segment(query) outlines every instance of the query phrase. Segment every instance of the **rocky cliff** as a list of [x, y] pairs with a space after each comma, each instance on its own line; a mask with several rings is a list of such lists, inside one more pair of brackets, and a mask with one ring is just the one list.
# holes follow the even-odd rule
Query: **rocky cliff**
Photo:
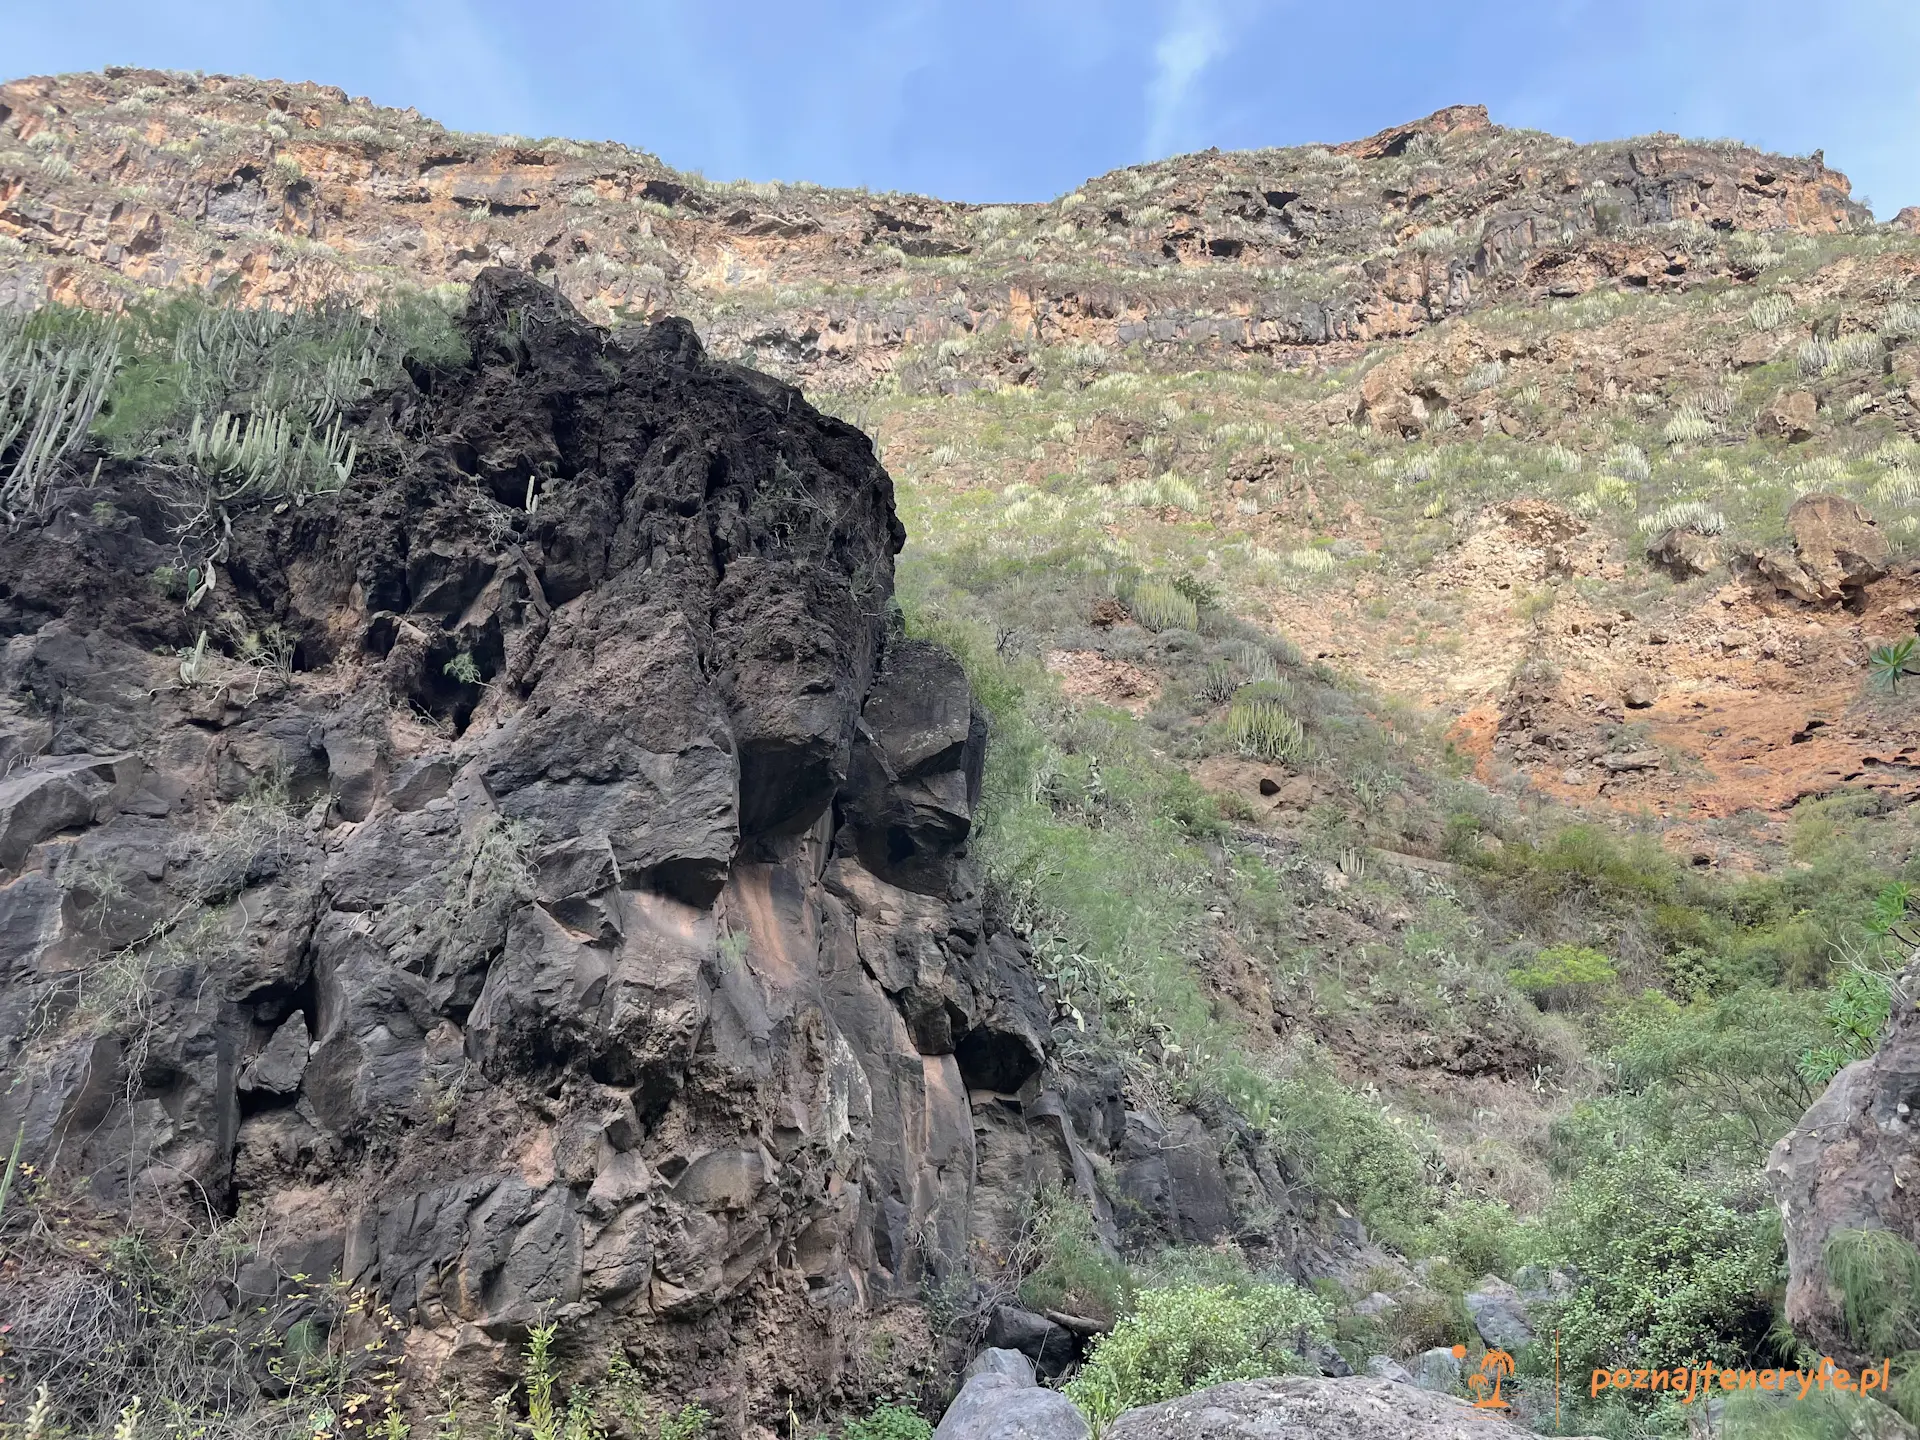
[[[262, 1235], [235, 1302], [275, 1299], [282, 1329], [321, 1313], [294, 1277], [330, 1275], [388, 1304], [422, 1375], [506, 1366], [529, 1324], [557, 1318], [580, 1345], [624, 1346], [667, 1390], [697, 1394], [736, 1422], [874, 1383], [865, 1330], [905, 1322], [931, 1375], [944, 1338], [884, 1313], [946, 1287], [968, 1304], [975, 1261], [1006, 1249], [1042, 1188], [1076, 1190], [1106, 1218], [1124, 1191], [1130, 1233], [1212, 1240], [1259, 1214], [1257, 1242], [1292, 1257], [1303, 1235], [1278, 1164], [1251, 1135], [1185, 1118], [1171, 1132], [1126, 1108], [1116, 1076], [1070, 1076], [1049, 1064], [1051, 1022], [1020, 938], [997, 919], [966, 848], [988, 734], [955, 658], [901, 633], [889, 603], [902, 529], [869, 439], [768, 378], [709, 358], [684, 322], [602, 332], [531, 276], [494, 269], [477, 278], [462, 325], [471, 363], [428, 367], [356, 412], [361, 472], [347, 488], [289, 504], [209, 496], [161, 465], [108, 464], [0, 541], [0, 1042], [13, 1057], [0, 1122], [46, 1182], [145, 1225], [246, 1211]], [[15, 1348], [31, 1367], [35, 1311], [62, 1283], [50, 1275], [9, 1277]], [[158, 584], [191, 557], [193, 595]], [[1068, 1338], [1030, 1315], [1030, 1347]]]
[[1016, 384], [1032, 373], [1031, 347], [1074, 342], [1231, 364], [1353, 359], [1363, 346], [1494, 304], [1572, 296], [1617, 285], [1658, 292], [1752, 269], [1699, 251], [1688, 231], [1846, 231], [1871, 225], [1844, 177], [1820, 162], [1665, 137], [1591, 147], [1492, 124], [1484, 106], [1457, 106], [1350, 144], [1185, 156], [1100, 177], [1053, 204], [980, 206], [799, 184], [713, 184], [620, 145], [468, 135], [323, 85], [116, 68], [100, 74], [22, 79], [0, 88], [0, 236], [17, 246], [2, 295], [104, 303], [141, 287], [221, 288], [247, 303], [300, 304], [393, 282], [467, 282], [493, 262], [530, 266], [596, 314], [689, 314], [713, 349], [832, 386], [858, 385], [899, 369], [917, 349], [1019, 340], [991, 369]]

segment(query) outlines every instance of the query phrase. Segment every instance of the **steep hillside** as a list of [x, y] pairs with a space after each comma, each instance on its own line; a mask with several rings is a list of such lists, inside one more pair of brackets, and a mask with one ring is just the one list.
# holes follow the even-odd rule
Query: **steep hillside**
[[[1049, 205], [974, 207], [797, 185], [711, 185], [617, 146], [459, 135], [320, 86], [122, 72], [13, 83], [0, 96], [0, 232], [12, 296], [110, 305], [158, 286], [210, 290], [245, 304], [289, 304], [407, 284], [461, 284], [491, 262], [530, 266], [595, 317], [687, 315], [712, 350], [849, 400], [925, 492], [927, 541], [960, 522], [993, 525], [996, 493], [1024, 483], [1083, 526], [1159, 547], [1247, 594], [1312, 651], [1394, 691], [1465, 714], [1464, 747], [1511, 761], [1562, 795], [1720, 818], [1759, 782], [1769, 811], [1869, 765], [1896, 777], [1910, 768], [1896, 736], [1834, 725], [1864, 643], [1904, 629], [1916, 596], [1896, 585], [1844, 620], [1744, 595], [1733, 603], [1649, 589], [1637, 525], [1693, 499], [1751, 549], [1778, 541], [1794, 493], [1834, 489], [1866, 502], [1898, 547], [1915, 545], [1915, 316], [1906, 292], [1920, 258], [1907, 232], [1876, 227], [1824, 165], [1666, 138], [1589, 147], [1490, 125], [1484, 110], [1462, 106], [1345, 146], [1184, 157], [1103, 177]], [[1591, 763], [1629, 721], [1649, 746], [1686, 756], [1696, 773], [1644, 783]], [[1530, 660], [1562, 672], [1549, 711], [1504, 695], [1509, 676]], [[1573, 515], [1512, 527], [1482, 507], [1520, 494], [1554, 501]], [[1631, 717], [1621, 712], [1627, 679], [1655, 661], [1668, 678]], [[1778, 413], [1809, 396], [1804, 422]]]
[[[1781, 1235], [1761, 1167], [1837, 1070], [1868, 1057], [1903, 988], [1920, 784], [1920, 665], [1891, 648], [1920, 632], [1920, 235], [1874, 222], [1823, 163], [1668, 137], [1580, 147], [1457, 107], [1351, 144], [1182, 157], [1097, 178], [1053, 203], [980, 207], [795, 184], [713, 184], [616, 145], [465, 135], [313, 85], [118, 70], [0, 85], [0, 296], [37, 314], [2, 331], [16, 413], [57, 394], [96, 399], [59, 455], [26, 428], [0, 443], [3, 839], [8, 1043], [25, 1047], [0, 1123], [32, 1135], [32, 1214], [56, 1218], [74, 1177], [121, 1211], [134, 1199], [307, 1237], [266, 1284], [282, 1335], [319, 1316], [330, 1355], [375, 1323], [289, 1301], [288, 1275], [333, 1269], [404, 1339], [410, 1374], [497, 1394], [549, 1319], [570, 1377], [783, 1432], [901, 1395], [933, 1408], [979, 1342], [1024, 1350], [1100, 1418], [1099, 1344], [1213, 1289], [1288, 1316], [1280, 1367], [1464, 1385], [1452, 1346], [1517, 1353], [1520, 1418], [1551, 1423], [1554, 1328], [1567, 1366], [1796, 1361], [1792, 1332], [1858, 1360], [1906, 1330], [1857, 1323], [1882, 1301], [1920, 1338], [1920, 1284], [1892, 1299], [1908, 1250], [1823, 1269], [1834, 1232], [1911, 1227], [1845, 1191]], [[76, 1210], [1, 1281], [21, 1312], [111, 1227]], [[1590, 1396], [1567, 1409], [1610, 1436], [1686, 1433], [1675, 1402]], [[1782, 1193], [1823, 1193], [1805, 1131], [1773, 1165]], [[260, 492], [263, 444], [298, 476]], [[21, 1326], [13, 1355], [65, 1333]]]

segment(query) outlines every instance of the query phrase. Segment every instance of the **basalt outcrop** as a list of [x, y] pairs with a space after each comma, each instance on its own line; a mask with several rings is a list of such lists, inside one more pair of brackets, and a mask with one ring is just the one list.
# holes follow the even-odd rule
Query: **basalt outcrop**
[[[580, 1345], [622, 1346], [665, 1393], [698, 1396], [735, 1424], [859, 1391], [873, 1347], [855, 1342], [891, 1310], [990, 1269], [1042, 1187], [1079, 1192], [1113, 1240], [1242, 1238], [1286, 1261], [1305, 1256], [1307, 1229], [1278, 1160], [1231, 1117], [1153, 1117], [1130, 1108], [1117, 1075], [1070, 1073], [1051, 1061], [1051, 1020], [1021, 936], [998, 920], [967, 849], [989, 736], [957, 660], [891, 621], [892, 561], [904, 535], [869, 439], [765, 376], [709, 359], [684, 322], [600, 331], [535, 278], [497, 269], [477, 278], [463, 323], [470, 363], [426, 366], [361, 407], [361, 473], [337, 493], [186, 514], [166, 467], [108, 461], [0, 545], [0, 1047], [10, 1056], [0, 1126], [54, 1191], [153, 1225], [241, 1212], [261, 1242], [237, 1300], [278, 1296], [277, 1325], [299, 1323], [295, 1276], [331, 1276], [388, 1304], [422, 1373], [506, 1367], [529, 1324], [555, 1318]], [[35, 1277], [15, 1277], [16, 1352], [30, 1346]], [[191, 605], [156, 581], [186, 560], [197, 578]]]

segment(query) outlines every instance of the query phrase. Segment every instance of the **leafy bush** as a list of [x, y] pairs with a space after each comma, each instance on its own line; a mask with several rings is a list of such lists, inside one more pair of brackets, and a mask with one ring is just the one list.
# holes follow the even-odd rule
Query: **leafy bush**
[[1597, 1368], [1697, 1365], [1758, 1344], [1767, 1330], [1771, 1314], [1767, 1291], [1777, 1265], [1778, 1240], [1755, 1209], [1737, 1208], [1728, 1194], [1680, 1170], [1668, 1157], [1645, 1146], [1619, 1152], [1611, 1162], [1592, 1166], [1572, 1182], [1546, 1218], [1545, 1241], [1554, 1260], [1577, 1271], [1581, 1284], [1556, 1317], [1569, 1374]]
[[[1633, 1127], [1644, 1138], [1665, 1141], [1699, 1160], [1717, 1156], [1737, 1165], [1755, 1164], [1798, 1119], [1815, 1096], [1796, 1064], [1820, 1034], [1816, 995], [1751, 984], [1739, 990], [1682, 1005], [1657, 992], [1647, 992], [1610, 1016], [1616, 1042], [1607, 1054], [1617, 1071], [1620, 1091], [1613, 1099], [1634, 1098], [1643, 1116]], [[1601, 1128], [1619, 1127], [1604, 1101], [1592, 1110]]]
[[1515, 987], [1533, 998], [1545, 1008], [1566, 1008], [1588, 997], [1599, 988], [1612, 984], [1618, 977], [1611, 958], [1598, 950], [1571, 944], [1560, 944], [1541, 949], [1530, 964], [1508, 970], [1508, 979]]
[[1082, 1371], [1066, 1386], [1066, 1393], [1099, 1426], [1124, 1410], [1157, 1402], [1231, 1380], [1301, 1372], [1308, 1368], [1302, 1353], [1307, 1343], [1329, 1339], [1331, 1332], [1326, 1308], [1314, 1295], [1289, 1284], [1256, 1284], [1245, 1287], [1190, 1286], [1142, 1291], [1133, 1311], [1097, 1342]]
[[657, 1429], [657, 1440], [702, 1440], [713, 1431], [713, 1416], [704, 1406], [688, 1403], [661, 1417]]
[[1020, 1285], [1020, 1296], [1024, 1304], [1038, 1310], [1057, 1310], [1110, 1323], [1130, 1305], [1135, 1284], [1126, 1264], [1102, 1245], [1087, 1207], [1061, 1190], [1050, 1189], [1041, 1193], [1029, 1223], [1038, 1261]]
[[1512, 1211], [1505, 1205], [1485, 1199], [1461, 1198], [1449, 1202], [1432, 1225], [1430, 1243], [1436, 1253], [1446, 1257], [1468, 1283], [1488, 1274], [1505, 1275], [1513, 1269], [1520, 1254], [1520, 1226]]
[[1892, 993], [1888, 978], [1875, 972], [1852, 967], [1843, 974], [1830, 992], [1824, 1014], [1829, 1033], [1828, 1042], [1803, 1050], [1798, 1063], [1801, 1075], [1810, 1086], [1824, 1086], [1845, 1066], [1874, 1052], [1890, 1013]]
[[1246, 1096], [1234, 1098], [1244, 1114], [1261, 1115], [1282, 1150], [1297, 1161], [1310, 1185], [1355, 1210], [1376, 1237], [1403, 1248], [1414, 1247], [1437, 1211], [1426, 1158], [1408, 1134], [1374, 1104], [1316, 1068], [1304, 1064]]
[[1557, 829], [1540, 845], [1518, 842], [1504, 846], [1497, 855], [1483, 857], [1479, 863], [1516, 881], [1518, 889], [1538, 904], [1554, 900], [1581, 890], [1597, 899], [1638, 904], [1674, 899], [1682, 882], [1672, 858], [1651, 835], [1637, 834], [1623, 840], [1594, 825], [1580, 824]]
[[842, 1440], [930, 1440], [935, 1428], [914, 1409], [902, 1403], [887, 1401], [877, 1405], [867, 1417], [846, 1422], [841, 1428]]
[[1875, 1052], [1891, 1012], [1895, 971], [1918, 940], [1907, 920], [1914, 892], [1911, 883], [1896, 881], [1879, 889], [1859, 928], [1862, 933], [1845, 939], [1842, 945], [1852, 962], [1830, 988], [1824, 1012], [1825, 1042], [1811, 1046], [1800, 1056], [1799, 1069], [1809, 1086], [1824, 1086], [1844, 1066]]

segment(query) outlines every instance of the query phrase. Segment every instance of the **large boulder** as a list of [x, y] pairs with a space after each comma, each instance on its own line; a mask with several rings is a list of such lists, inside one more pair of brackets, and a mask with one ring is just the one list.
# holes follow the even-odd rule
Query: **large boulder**
[[1817, 398], [1806, 390], [1783, 390], [1762, 410], [1756, 422], [1756, 430], [1760, 435], [1779, 437], [1791, 442], [1800, 442], [1811, 438], [1815, 432], [1817, 421]]
[[1845, 600], [1888, 573], [1892, 547], [1871, 516], [1857, 502], [1832, 493], [1802, 496], [1788, 509], [1786, 521], [1794, 542], [1792, 556], [1762, 550], [1754, 556], [1755, 569], [1778, 589], [1807, 603], [1832, 603]]
[[1411, 1366], [1415, 1384], [1422, 1389], [1444, 1394], [1455, 1394], [1461, 1386], [1463, 1372], [1461, 1358], [1451, 1347], [1431, 1347], [1412, 1359]]
[[1666, 529], [1646, 547], [1646, 555], [1650, 564], [1665, 571], [1675, 580], [1681, 582], [1710, 573], [1721, 564], [1719, 545], [1714, 537], [1685, 526]]
[[1031, 1366], [1016, 1352], [991, 1348], [975, 1361], [960, 1392], [948, 1408], [935, 1431], [935, 1440], [1089, 1440], [1091, 1429], [1079, 1410], [1062, 1393], [1037, 1386]]
[[1390, 1380], [1371, 1378], [1331, 1379], [1291, 1376], [1224, 1384], [1183, 1397], [1124, 1413], [1103, 1431], [1103, 1440], [1527, 1440], [1535, 1433], [1489, 1410]]
[[[1920, 1244], [1920, 1068], [1920, 1009], [1904, 1002], [1896, 1005], [1877, 1053], [1843, 1068], [1796, 1126], [1772, 1150], [1765, 1171], [1781, 1210], [1789, 1274], [1784, 1311], [1793, 1328], [1819, 1349], [1854, 1367], [1876, 1356], [1861, 1354], [1842, 1318], [1842, 1298], [1827, 1265], [1829, 1242], [1845, 1231], [1879, 1231]], [[1920, 990], [1920, 961], [1904, 972], [1899, 992], [1910, 996]]]
[[1491, 1274], [1464, 1297], [1465, 1306], [1476, 1329], [1488, 1346], [1514, 1352], [1531, 1343], [1534, 1337], [1527, 1304], [1516, 1286]]
[[1071, 1364], [1080, 1360], [1083, 1347], [1080, 1338], [1044, 1316], [1018, 1305], [998, 1305], [993, 1308], [985, 1336], [988, 1346], [1001, 1348], [988, 1350], [983, 1354], [1018, 1353], [1033, 1368], [1051, 1377], [1059, 1375]]

